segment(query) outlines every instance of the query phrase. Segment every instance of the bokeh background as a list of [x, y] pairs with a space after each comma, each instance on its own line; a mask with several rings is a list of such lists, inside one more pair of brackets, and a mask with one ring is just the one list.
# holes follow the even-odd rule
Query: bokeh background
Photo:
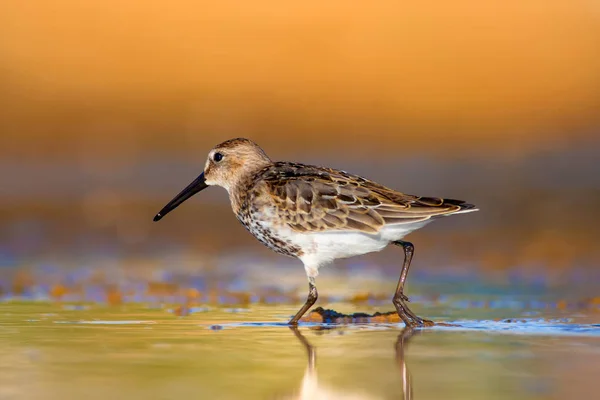
[[[332, 166], [360, 174], [407, 193], [465, 199], [480, 206], [481, 212], [441, 220], [409, 236], [417, 251], [411, 275], [418, 283], [436, 279], [451, 286], [465, 277], [502, 282], [514, 287], [524, 282], [549, 288], [569, 285], [595, 292], [599, 280], [600, 130], [600, 4], [590, 0], [481, 2], [472, 0], [415, 4], [383, 0], [365, 5], [339, 1], [287, 3], [269, 1], [163, 2], [5, 0], [0, 3], [0, 289], [3, 295], [95, 299], [117, 303], [149, 294], [201, 296], [218, 289], [226, 293], [304, 293], [306, 282], [299, 262], [272, 254], [246, 233], [231, 213], [225, 191], [216, 188], [205, 191], [159, 223], [151, 222], [154, 214], [201, 171], [210, 147], [232, 137], [248, 137], [259, 143], [272, 158]], [[390, 248], [381, 253], [343, 261], [321, 272], [331, 283], [325, 292], [356, 293], [380, 291], [389, 297], [399, 270], [400, 250]], [[90, 285], [98, 288], [97, 295], [86, 290]]]

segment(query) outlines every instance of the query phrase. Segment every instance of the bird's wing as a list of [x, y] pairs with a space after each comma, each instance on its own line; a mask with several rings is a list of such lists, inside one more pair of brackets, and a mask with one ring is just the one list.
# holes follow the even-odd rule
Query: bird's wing
[[475, 208], [461, 201], [408, 195], [393, 190], [363, 178], [340, 171], [317, 167], [286, 163], [276, 163], [275, 167], [263, 176], [262, 181], [279, 218], [295, 231], [304, 232], [332, 230], [345, 231], [359, 231], [367, 233], [377, 233], [384, 225], [397, 224], [406, 224], [424, 221], [436, 216], [454, 213], [466, 208]]

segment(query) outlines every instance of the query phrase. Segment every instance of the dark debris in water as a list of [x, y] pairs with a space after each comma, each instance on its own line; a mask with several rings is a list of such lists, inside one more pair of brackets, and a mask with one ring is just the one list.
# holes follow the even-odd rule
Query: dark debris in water
[[399, 323], [401, 321], [397, 313], [393, 311], [383, 313], [377, 312], [373, 314], [362, 313], [344, 314], [331, 309], [325, 309], [321, 307], [317, 307], [304, 317], [300, 321], [305, 322], [335, 324], [349, 324], [372, 323]]

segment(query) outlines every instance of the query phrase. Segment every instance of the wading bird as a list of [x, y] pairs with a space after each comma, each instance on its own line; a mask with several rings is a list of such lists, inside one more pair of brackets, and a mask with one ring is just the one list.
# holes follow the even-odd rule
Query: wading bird
[[298, 258], [303, 262], [309, 283], [309, 291], [306, 303], [288, 323], [295, 326], [303, 315], [316, 301], [318, 296], [315, 280], [319, 269], [337, 259], [379, 251], [391, 244], [402, 247], [405, 255], [396, 290], [392, 300], [398, 314], [407, 326], [434, 325], [431, 321], [420, 318], [408, 308], [404, 287], [414, 250], [413, 244], [402, 239], [411, 232], [442, 216], [477, 211], [475, 206], [459, 200], [415, 196], [401, 193], [359, 176], [335, 169], [288, 162], [273, 162], [258, 145], [248, 139], [238, 138], [220, 143], [209, 152], [203, 173], [177, 195], [153, 219], [158, 221], [193, 195], [210, 186], [221, 186], [227, 190], [233, 211], [244, 227], [262, 243], [277, 253]]

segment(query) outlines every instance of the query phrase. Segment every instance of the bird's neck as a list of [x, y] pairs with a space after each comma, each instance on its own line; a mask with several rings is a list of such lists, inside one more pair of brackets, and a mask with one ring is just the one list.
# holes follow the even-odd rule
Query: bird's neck
[[257, 175], [266, 168], [273, 164], [270, 160], [267, 162], [261, 163], [257, 163], [247, 167], [243, 174], [238, 175], [237, 179], [231, 182], [230, 186], [226, 188], [228, 192], [232, 208], [235, 214], [239, 213], [249, 193], [249, 190], [252, 186]]

